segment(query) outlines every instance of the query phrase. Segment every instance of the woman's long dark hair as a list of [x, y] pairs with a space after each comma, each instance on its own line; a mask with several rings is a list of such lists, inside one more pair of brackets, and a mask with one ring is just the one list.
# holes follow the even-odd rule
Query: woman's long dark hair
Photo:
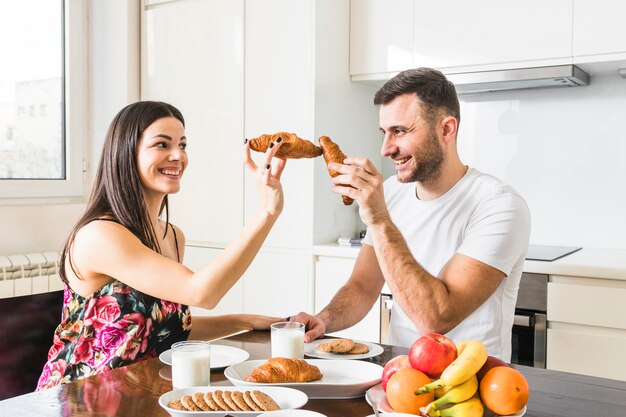
[[[85, 212], [73, 228], [62, 250], [59, 265], [59, 273], [62, 280], [68, 284], [65, 268], [66, 258], [74, 271], [71, 254], [71, 248], [77, 232], [87, 224], [96, 219], [105, 217], [110, 218], [125, 227], [141, 240], [144, 245], [160, 253], [160, 247], [148, 213], [144, 193], [137, 166], [137, 144], [144, 130], [158, 119], [165, 117], [175, 117], [184, 125], [184, 118], [178, 109], [167, 103], [151, 101], [142, 101], [128, 105], [116, 115], [110, 125], [106, 136], [93, 186]], [[159, 215], [165, 210], [167, 222], [168, 212], [168, 199], [165, 195], [160, 208]]]

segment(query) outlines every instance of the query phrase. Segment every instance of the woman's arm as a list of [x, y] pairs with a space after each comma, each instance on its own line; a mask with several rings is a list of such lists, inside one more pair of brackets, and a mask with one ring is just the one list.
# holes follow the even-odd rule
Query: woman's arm
[[267, 330], [273, 322], [286, 321], [286, 318], [271, 317], [267, 316], [248, 314], [238, 314], [234, 315], [210, 316], [194, 316], [192, 324], [192, 330], [189, 338], [195, 340], [216, 340], [240, 331], [251, 330]]
[[252, 262], [281, 212], [283, 207], [283, 194], [280, 180], [285, 164], [285, 160], [277, 160], [271, 165], [273, 156], [279, 147], [280, 143], [267, 150], [265, 157], [264, 164], [259, 168], [251, 158], [248, 144], [245, 145], [244, 154], [246, 168], [254, 174], [261, 203], [251, 220], [247, 223], [237, 236], [215, 260], [195, 273], [177, 262], [159, 254], [147, 247], [125, 227], [113, 222], [95, 221], [82, 228], [77, 234], [71, 250], [75, 268], [85, 281], [104, 282], [112, 278], [117, 279], [134, 288], [155, 297], [186, 304], [213, 309], [224, 295], [240, 278]]

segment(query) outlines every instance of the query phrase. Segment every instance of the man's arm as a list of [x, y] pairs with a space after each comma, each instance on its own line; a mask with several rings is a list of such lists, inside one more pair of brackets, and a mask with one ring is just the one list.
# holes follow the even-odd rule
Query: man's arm
[[374, 239], [374, 246], [381, 270], [394, 297], [407, 315], [421, 332], [435, 332], [445, 334], [456, 326], [482, 304], [497, 288], [505, 274], [497, 269], [467, 256], [457, 253], [443, 267], [438, 278], [433, 276], [423, 269], [411, 254], [401, 233], [392, 222], [388, 220], [369, 227]]
[[370, 245], [363, 245], [360, 251], [351, 275], [348, 281], [335, 295], [327, 306], [315, 316], [302, 312], [289, 320], [304, 323], [306, 327], [305, 342], [309, 342], [328, 333], [339, 331], [352, 326], [360, 321], [369, 311], [379, 296], [384, 283], [384, 279], [379, 267], [374, 250]]
[[370, 245], [363, 245], [357, 258], [351, 277], [347, 282], [336, 294], [331, 301], [317, 316], [325, 322], [327, 332], [335, 332], [353, 326], [366, 316], [379, 296], [384, 283], [384, 279], [379, 267], [374, 250]]

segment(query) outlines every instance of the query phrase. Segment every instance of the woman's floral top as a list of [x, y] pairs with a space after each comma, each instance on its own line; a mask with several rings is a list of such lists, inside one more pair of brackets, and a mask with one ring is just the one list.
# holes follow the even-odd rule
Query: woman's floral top
[[187, 339], [191, 329], [191, 317], [189, 307], [148, 296], [118, 281], [113, 281], [88, 298], [78, 295], [65, 285], [62, 321], [55, 331], [53, 345], [49, 351], [48, 358], [37, 386], [37, 390], [49, 388], [59, 384], [101, 373], [136, 362], [156, 357], [160, 353], [170, 348], [173, 343]]

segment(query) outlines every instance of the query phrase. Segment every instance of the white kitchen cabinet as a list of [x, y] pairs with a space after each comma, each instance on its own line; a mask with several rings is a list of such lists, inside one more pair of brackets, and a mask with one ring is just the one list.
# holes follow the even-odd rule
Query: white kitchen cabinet
[[313, 288], [311, 270], [312, 260], [310, 254], [304, 253], [280, 251], [268, 249], [259, 253], [244, 276], [244, 292], [243, 296], [244, 312], [254, 314], [261, 314], [279, 317], [287, 317], [296, 314], [301, 311], [308, 311], [312, 310]]
[[374, 73], [397, 72], [413, 67], [413, 40], [414, 12], [415, 2], [411, 0], [395, 0], [391, 2], [384, 0], [352, 0], [350, 6], [350, 73], [356, 75]]
[[540, 0], [530, 0], [522, 2], [503, 2], [499, 0], [482, 0], [478, 2], [466, 2], [451, 0], [432, 2], [416, 0], [415, 14], [414, 63], [416, 67], [424, 66], [450, 70], [454, 67], [497, 65], [501, 67], [517, 67], [571, 63], [571, 52], [572, 0], [556, 0], [548, 2]]
[[[319, 256], [315, 263], [315, 313], [321, 311], [331, 300], [336, 293], [347, 281], [351, 274], [355, 263], [355, 259], [322, 256]], [[359, 323], [345, 330], [333, 333], [330, 335], [378, 343], [380, 342], [380, 300], [378, 300], [364, 318]]]
[[232, 240], [243, 223], [243, 178], [244, 168], [242, 162], [243, 128], [243, 0], [184, 0], [154, 5], [145, 5], [142, 17], [142, 99], [169, 102], [179, 109], [185, 117], [189, 164], [183, 176], [180, 193], [170, 196], [170, 220], [184, 230], [188, 242], [199, 241], [223, 245]]
[[[197, 315], [235, 314], [243, 312], [243, 281], [240, 279], [226, 294], [214, 309], [210, 310], [196, 307], [192, 307], [192, 314]], [[222, 249], [198, 246], [191, 246], [187, 245], [185, 248], [185, 255], [183, 264], [193, 271], [197, 271], [204, 268], [218, 256], [222, 251]]]
[[[351, 59], [354, 65], [351, 70], [353, 80], [361, 80], [389, 78], [396, 71], [413, 67], [433, 67], [448, 73], [484, 70], [568, 64], [572, 62], [572, 0], [505, 2], [497, 0], [482, 0], [478, 2], [465, 2], [450, 0], [435, 2], [416, 0], [409, 2], [364, 1], [353, 0], [351, 21], [354, 27], [353, 36], [360, 35], [358, 39], [352, 41]], [[389, 51], [404, 50], [413, 43], [412, 62], [405, 57], [400, 61]], [[376, 12], [382, 13], [383, 18], [373, 18]], [[414, 34], [407, 34], [406, 29], [412, 27]], [[381, 77], [386, 68], [391, 74]], [[374, 33], [369, 36], [361, 35], [363, 33]], [[414, 15], [408, 15], [412, 8]]]
[[547, 308], [548, 324], [547, 347], [547, 368], [551, 369], [595, 376], [626, 380], [626, 363], [623, 359], [623, 354], [626, 350], [626, 306], [623, 302], [626, 297], [626, 281], [551, 275], [548, 284], [548, 300]]
[[591, 60], [605, 60], [614, 59], [614, 54], [621, 54], [620, 59], [626, 59], [626, 24], [626, 3], [612, 0], [574, 0], [573, 29], [573, 54], [576, 62], [587, 62]]

